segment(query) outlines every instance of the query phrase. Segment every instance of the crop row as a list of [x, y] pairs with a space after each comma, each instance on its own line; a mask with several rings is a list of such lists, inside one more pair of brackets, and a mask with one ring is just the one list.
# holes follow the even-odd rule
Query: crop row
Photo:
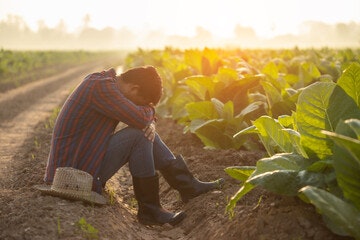
[[359, 50], [312, 49], [304, 50], [230, 50], [218, 49], [188, 50], [181, 51], [169, 49], [146, 51], [140, 49], [127, 57], [127, 67], [148, 64], [157, 66], [164, 80], [164, 96], [158, 110], [159, 114], [172, 118], [184, 126], [184, 132], [189, 131], [200, 138], [206, 148], [246, 148], [250, 150], [265, 149], [269, 157], [258, 160], [256, 166], [229, 166], [225, 170], [229, 175], [244, 183], [229, 201], [226, 211], [232, 216], [237, 202], [255, 187], [260, 186], [274, 193], [298, 197], [304, 201], [313, 204], [322, 215], [325, 223], [334, 233], [360, 239], [360, 161], [360, 57]]
[[15, 88], [19, 86], [62, 71], [68, 67], [77, 65], [98, 59], [101, 57], [105, 57], [109, 56], [110, 52], [98, 52], [76, 51], [15, 51], [0, 49], [0, 92], [2, 92]]

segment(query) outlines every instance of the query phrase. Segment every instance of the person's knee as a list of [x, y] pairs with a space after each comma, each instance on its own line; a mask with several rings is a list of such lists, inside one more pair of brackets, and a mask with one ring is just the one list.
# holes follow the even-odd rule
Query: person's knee
[[133, 141], [134, 144], [151, 144], [151, 140], [150, 142], [145, 136], [145, 132], [140, 129], [129, 127], [126, 128], [122, 130], [123, 137], [127, 138], [126, 139], [126, 141]]
[[141, 137], [139, 136], [143, 137], [144, 136], [144, 132], [140, 129], [135, 128], [131, 127], [127, 127], [122, 130], [122, 131], [127, 134], [132, 136], [136, 136], [134, 137], [138, 136]]
[[125, 149], [130, 149], [135, 144], [139, 144], [137, 143], [142, 142], [143, 139], [147, 139], [144, 136], [144, 132], [140, 129], [138, 129], [130, 127], [126, 127], [126, 128], [120, 130], [113, 135], [110, 140], [108, 148], [108, 152], [110, 150], [118, 149], [120, 148], [122, 152]]

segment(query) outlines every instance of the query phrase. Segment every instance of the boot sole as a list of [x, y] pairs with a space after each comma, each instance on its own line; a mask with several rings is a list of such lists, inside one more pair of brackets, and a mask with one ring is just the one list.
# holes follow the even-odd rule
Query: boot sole
[[177, 225], [179, 223], [183, 220], [185, 219], [186, 215], [184, 212], [179, 212], [173, 219], [172, 217], [172, 221], [168, 222], [158, 222], [151, 219], [138, 218], [139, 223], [143, 224], [144, 225], [154, 225], [161, 226], [167, 223], [173, 226]]

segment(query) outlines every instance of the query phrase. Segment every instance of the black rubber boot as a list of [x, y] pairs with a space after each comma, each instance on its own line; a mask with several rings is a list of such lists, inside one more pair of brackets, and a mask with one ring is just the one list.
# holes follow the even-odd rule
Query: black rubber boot
[[189, 170], [182, 156], [178, 155], [175, 160], [172, 160], [170, 165], [165, 168], [160, 170], [161, 173], [164, 177], [171, 187], [179, 191], [181, 196], [182, 201], [186, 203], [191, 199], [196, 197], [202, 194], [210, 191], [216, 189], [220, 189], [224, 183], [224, 179], [221, 178], [215, 181], [209, 182], [203, 182], [194, 177]]
[[152, 177], [141, 178], [133, 177], [133, 184], [135, 196], [137, 200], [138, 204], [138, 212], [137, 217], [139, 222], [145, 225], [162, 225], [168, 223], [174, 226], [180, 222], [185, 218], [185, 213], [183, 212], [174, 213], [170, 212], [162, 207], [160, 203], [159, 194], [159, 178], [157, 174]]

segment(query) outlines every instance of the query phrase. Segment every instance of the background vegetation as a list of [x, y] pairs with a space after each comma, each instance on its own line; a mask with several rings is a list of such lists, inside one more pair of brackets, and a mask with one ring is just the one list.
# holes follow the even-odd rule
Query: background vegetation
[[158, 112], [164, 116], [170, 117], [184, 126], [184, 132], [189, 131], [199, 137], [206, 148], [244, 148], [255, 151], [266, 150], [268, 157], [258, 160], [256, 166], [230, 166], [224, 170], [231, 176], [243, 182], [240, 188], [229, 201], [226, 211], [233, 217], [235, 204], [255, 187], [259, 186], [277, 194], [299, 197], [306, 202], [313, 204], [322, 215], [327, 227], [337, 234], [360, 239], [360, 193], [360, 59], [359, 50], [312, 49], [302, 50], [296, 48], [291, 50], [230, 50], [218, 49], [188, 50], [182, 51], [168, 48], [162, 51], [139, 51], [128, 56], [127, 62], [128, 66], [151, 64], [158, 67], [165, 81], [165, 94]]
[[79, 64], [89, 63], [101, 59], [112, 58], [113, 54], [118, 56], [119, 52], [111, 51], [113, 52], [105, 51], [100, 52], [80, 51], [15, 51], [0, 49], [0, 92], [6, 91], [27, 83], [38, 80], [47, 76], [59, 73], [73, 66], [79, 66]]

